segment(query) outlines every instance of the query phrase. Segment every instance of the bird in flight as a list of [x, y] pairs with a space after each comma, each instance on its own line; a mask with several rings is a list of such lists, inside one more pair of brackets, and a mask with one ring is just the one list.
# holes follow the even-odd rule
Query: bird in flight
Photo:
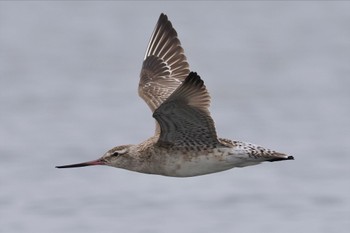
[[210, 96], [204, 83], [198, 74], [194, 72], [190, 72], [189, 65], [178, 37], [177, 33], [165, 14], [161, 14], [149, 42], [141, 69], [138, 93], [150, 108], [156, 121], [155, 135], [139, 144], [133, 144], [117, 146], [109, 150], [99, 159], [87, 162], [61, 166], [56, 168], [70, 168], [97, 165], [105, 165], [143, 173], [177, 177], [189, 177], [203, 175], [222, 171], [237, 167], [251, 166], [266, 161], [272, 162], [286, 160], [294, 160], [292, 156], [249, 143], [226, 139], [218, 137], [213, 120], [208, 109], [210, 104]]

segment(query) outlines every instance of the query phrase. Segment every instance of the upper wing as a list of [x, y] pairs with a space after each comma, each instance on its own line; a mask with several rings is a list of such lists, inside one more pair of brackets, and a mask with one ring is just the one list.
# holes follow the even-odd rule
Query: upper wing
[[188, 64], [176, 32], [166, 15], [161, 14], [154, 30], [147, 48], [140, 76], [139, 88], [138, 89], [139, 94], [145, 101], [151, 109], [153, 113], [155, 109], [159, 107], [183, 81], [189, 73], [189, 66]]
[[170, 95], [168, 99], [163, 102], [154, 112], [153, 116], [159, 124], [161, 129], [158, 143], [165, 145], [171, 145], [179, 147], [184, 146], [200, 146], [209, 147], [219, 144], [214, 123], [210, 115], [208, 108], [210, 104], [210, 97], [202, 80], [196, 73], [191, 72], [183, 83]]

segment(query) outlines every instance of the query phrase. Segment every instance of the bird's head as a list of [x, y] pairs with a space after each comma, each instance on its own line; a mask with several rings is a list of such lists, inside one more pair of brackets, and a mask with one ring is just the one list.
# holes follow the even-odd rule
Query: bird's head
[[130, 152], [132, 148], [132, 145], [121, 145], [123, 146], [118, 146], [113, 148], [108, 151], [100, 158], [96, 160], [81, 163], [66, 165], [60, 166], [56, 166], [56, 168], [71, 168], [88, 166], [97, 165], [104, 165], [116, 167], [120, 167], [122, 168], [132, 161], [132, 157], [130, 156]]

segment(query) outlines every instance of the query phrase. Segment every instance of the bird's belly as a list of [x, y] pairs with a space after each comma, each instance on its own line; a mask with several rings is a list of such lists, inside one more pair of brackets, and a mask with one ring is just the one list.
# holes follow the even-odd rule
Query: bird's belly
[[182, 177], [188, 177], [201, 175], [213, 173], [222, 171], [230, 169], [234, 167], [240, 167], [239, 164], [242, 160], [233, 153], [232, 148], [218, 148], [220, 149], [215, 149], [209, 153], [175, 153], [163, 155], [162, 168], [161, 168], [163, 175], [169, 176]]

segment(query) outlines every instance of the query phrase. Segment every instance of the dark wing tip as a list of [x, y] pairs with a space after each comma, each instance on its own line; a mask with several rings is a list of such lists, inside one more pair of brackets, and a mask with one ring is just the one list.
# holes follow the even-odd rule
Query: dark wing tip
[[157, 25], [158, 24], [160, 25], [170, 23], [170, 27], [172, 27], [172, 25], [168, 18], [166, 14], [162, 13], [161, 13], [159, 17]]
[[191, 71], [187, 77], [184, 82], [184, 85], [189, 84], [190, 84], [194, 86], [198, 86], [196, 87], [201, 88], [204, 84], [204, 82], [199, 75], [195, 72], [193, 72]]

